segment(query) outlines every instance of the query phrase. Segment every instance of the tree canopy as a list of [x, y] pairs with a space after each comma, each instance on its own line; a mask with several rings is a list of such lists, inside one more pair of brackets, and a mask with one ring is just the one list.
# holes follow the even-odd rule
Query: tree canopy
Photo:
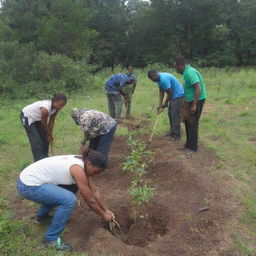
[[135, 0], [2, 0], [0, 12], [0, 76], [2, 83], [1, 90], [10, 83], [10, 79], [15, 83], [41, 82], [50, 79], [52, 74], [45, 73], [48, 77], [34, 76], [40, 73], [37, 69], [46, 66], [49, 71], [53, 64], [59, 77], [63, 76], [61, 70], [65, 69], [62, 62], [66, 62], [67, 66], [82, 63], [87, 69], [95, 72], [102, 67], [113, 67], [117, 65], [144, 67], [150, 64], [157, 63], [172, 64], [175, 55], [183, 55], [188, 59], [197, 63], [202, 66], [215, 66], [219, 67], [239, 65], [253, 65], [256, 61], [256, 0], [153, 0], [149, 1]]

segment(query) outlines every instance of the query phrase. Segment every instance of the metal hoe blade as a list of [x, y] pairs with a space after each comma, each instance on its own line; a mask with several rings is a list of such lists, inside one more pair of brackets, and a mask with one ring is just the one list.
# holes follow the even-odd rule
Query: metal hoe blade
[[115, 230], [118, 230], [120, 233], [121, 229], [120, 224], [118, 223], [116, 219], [113, 218], [111, 222], [109, 222], [109, 227], [112, 233], [113, 232], [114, 234]]

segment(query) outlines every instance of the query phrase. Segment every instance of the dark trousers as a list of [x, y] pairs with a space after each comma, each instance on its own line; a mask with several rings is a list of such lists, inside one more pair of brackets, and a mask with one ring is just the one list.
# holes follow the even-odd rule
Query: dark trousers
[[44, 130], [43, 129], [41, 122], [35, 122], [30, 125], [28, 123], [28, 118], [24, 116], [23, 112], [21, 112], [20, 116], [21, 122], [26, 131], [30, 143], [33, 156], [35, 162], [44, 158], [48, 157], [49, 144], [48, 141], [47, 136]]
[[[205, 100], [201, 100], [197, 102], [196, 107], [196, 111], [192, 116], [191, 120], [185, 120], [185, 124], [186, 136], [187, 137], [185, 146], [189, 149], [194, 150], [192, 151], [197, 151], [198, 135], [199, 125], [199, 121], [203, 108], [203, 107]], [[189, 103], [189, 108], [191, 107], [192, 103], [192, 102]]]
[[89, 144], [89, 148], [98, 152], [102, 153], [106, 158], [108, 161], [108, 156], [110, 148], [110, 146], [112, 142], [115, 132], [116, 128], [116, 124], [110, 131], [110, 132], [104, 135], [99, 136], [90, 140]]
[[171, 100], [168, 106], [168, 113], [170, 124], [171, 130], [171, 134], [176, 137], [180, 137], [180, 132], [181, 114], [181, 110], [184, 97], [179, 97], [181, 98], [171, 99]]

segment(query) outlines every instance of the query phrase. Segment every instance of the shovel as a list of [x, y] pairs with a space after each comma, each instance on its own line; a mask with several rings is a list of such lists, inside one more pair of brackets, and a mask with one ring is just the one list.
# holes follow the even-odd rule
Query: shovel
[[114, 217], [109, 223], [110, 232], [111, 231], [114, 235], [116, 232], [116, 230], [119, 234], [121, 232], [121, 228], [119, 223], [118, 222]]
[[53, 156], [55, 155], [54, 150], [54, 146], [52, 141], [49, 146], [50, 146], [50, 155]]
[[160, 113], [158, 115], [157, 113], [157, 118], [156, 118], [152, 132], [149, 140], [149, 143], [151, 143], [155, 130], [157, 125]]

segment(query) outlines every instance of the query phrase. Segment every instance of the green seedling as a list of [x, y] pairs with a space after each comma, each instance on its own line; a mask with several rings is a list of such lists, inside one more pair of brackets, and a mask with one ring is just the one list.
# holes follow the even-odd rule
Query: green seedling
[[154, 190], [155, 189], [149, 186], [149, 182], [144, 180], [144, 177], [147, 173], [146, 169], [147, 169], [149, 163], [153, 162], [155, 153], [147, 149], [147, 144], [143, 141], [135, 139], [130, 135], [128, 139], [128, 146], [130, 150], [130, 154], [125, 158], [123, 165], [123, 171], [129, 171], [133, 176], [129, 190], [129, 195], [131, 196], [133, 205], [134, 207], [133, 211], [133, 215], [135, 219], [138, 215], [140, 208], [142, 204], [148, 202], [153, 196]]

